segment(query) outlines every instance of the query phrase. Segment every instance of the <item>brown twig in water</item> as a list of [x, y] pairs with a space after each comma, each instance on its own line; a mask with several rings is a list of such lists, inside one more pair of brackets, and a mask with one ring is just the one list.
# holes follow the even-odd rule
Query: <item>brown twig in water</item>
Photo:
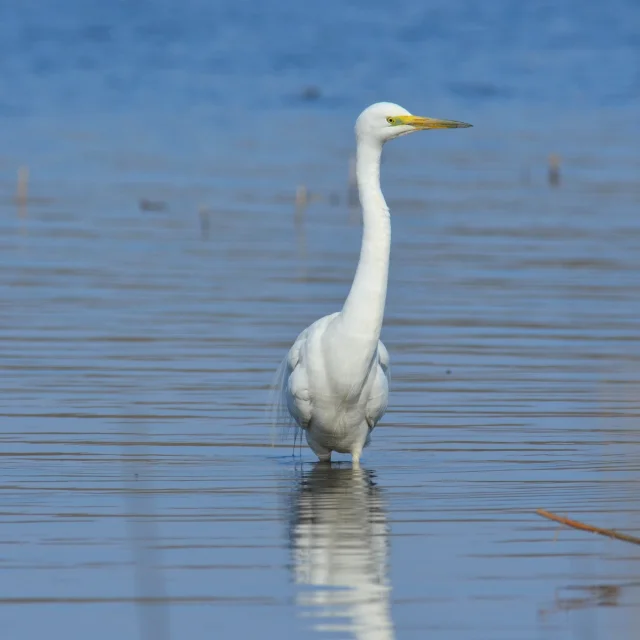
[[640, 545], [640, 538], [626, 534], [616, 532], [615, 530], [592, 526], [578, 521], [563, 517], [539, 508], [536, 512], [540, 516], [573, 528], [594, 533], [634, 544]]
[[294, 217], [296, 225], [300, 225], [303, 221], [305, 212], [309, 201], [309, 195], [307, 187], [304, 185], [299, 185], [296, 190], [295, 205], [295, 215]]
[[15, 201], [20, 204], [25, 204], [27, 200], [28, 194], [29, 168], [25, 166], [21, 166], [18, 170], [17, 179], [17, 185]]
[[561, 161], [559, 156], [555, 154], [550, 154], [548, 162], [549, 163], [548, 170], [548, 180], [550, 185], [554, 187], [560, 185], [560, 165]]
[[28, 190], [29, 174], [29, 168], [25, 166], [21, 166], [18, 170], [17, 179], [17, 185], [15, 199], [15, 203], [17, 204], [20, 217], [26, 217], [27, 213]]

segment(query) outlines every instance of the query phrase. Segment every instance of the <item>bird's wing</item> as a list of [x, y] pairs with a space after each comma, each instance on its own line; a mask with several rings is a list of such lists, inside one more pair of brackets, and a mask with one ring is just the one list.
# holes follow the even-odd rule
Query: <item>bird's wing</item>
[[307, 345], [324, 332], [331, 321], [339, 313], [334, 313], [319, 319], [300, 334], [289, 351], [288, 360], [289, 373], [286, 389], [287, 406], [291, 415], [302, 429], [307, 429], [312, 417], [313, 404], [310, 392], [305, 358], [308, 352]]
[[308, 328], [298, 338], [290, 350], [288, 357], [288, 362], [290, 373], [286, 382], [285, 394], [288, 409], [291, 415], [299, 426], [303, 429], [307, 428], [311, 419], [312, 407], [309, 391], [308, 378], [303, 355], [305, 343], [308, 336]]
[[365, 412], [365, 416], [371, 430], [377, 423], [385, 413], [387, 408], [390, 377], [390, 360], [388, 352], [383, 343], [379, 340], [378, 349], [378, 354], [376, 368], [376, 376], [371, 390], [371, 394], [367, 402]]
[[378, 341], [378, 361], [388, 381], [390, 381], [390, 359], [389, 354], [385, 346], [382, 341]]
[[298, 336], [289, 351], [287, 357], [287, 362], [290, 369], [292, 371], [297, 367], [300, 361], [302, 349], [307, 340], [308, 336], [314, 325], [311, 325], [302, 331]]
[[297, 415], [291, 409], [290, 379], [293, 372], [299, 364], [302, 347], [309, 331], [310, 327], [300, 333], [292, 346], [282, 361], [276, 373], [275, 378], [271, 386], [270, 411], [272, 438], [272, 444], [278, 439], [284, 439], [291, 429], [299, 424]]

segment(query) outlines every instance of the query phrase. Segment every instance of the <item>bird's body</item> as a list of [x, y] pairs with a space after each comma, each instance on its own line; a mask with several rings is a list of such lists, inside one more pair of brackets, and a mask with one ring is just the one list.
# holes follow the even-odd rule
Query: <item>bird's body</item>
[[[368, 441], [370, 433], [386, 410], [389, 385], [389, 355], [382, 342], [378, 341], [371, 356], [367, 338], [349, 334], [341, 325], [341, 313], [334, 313], [315, 322], [298, 336], [287, 357], [287, 383], [286, 396], [287, 408], [298, 425], [305, 430], [308, 443], [321, 460], [329, 458], [332, 450], [341, 453], [352, 453], [361, 451]], [[333, 357], [329, 354], [339, 355], [344, 347], [344, 337], [360, 343], [361, 359]]]
[[329, 461], [332, 451], [351, 454], [354, 464], [358, 464], [362, 450], [368, 443], [371, 432], [387, 409], [390, 365], [388, 352], [380, 340], [387, 288], [391, 231], [389, 211], [380, 187], [380, 162], [383, 143], [390, 139], [422, 129], [470, 126], [459, 122], [416, 117], [397, 105], [390, 103], [377, 103], [364, 110], [356, 122], [356, 176], [363, 213], [363, 235], [360, 256], [354, 280], [342, 310], [316, 321], [299, 335], [281, 366], [278, 384], [282, 402], [295, 422], [305, 433], [307, 441], [320, 460]]

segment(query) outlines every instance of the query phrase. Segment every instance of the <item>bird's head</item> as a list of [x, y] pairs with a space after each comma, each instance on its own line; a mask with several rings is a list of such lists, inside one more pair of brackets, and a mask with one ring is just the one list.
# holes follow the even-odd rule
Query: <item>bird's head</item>
[[465, 128], [473, 126], [463, 122], [416, 116], [397, 104], [385, 102], [379, 102], [366, 108], [357, 119], [355, 129], [358, 140], [369, 139], [382, 144], [394, 138], [421, 130], [457, 128]]

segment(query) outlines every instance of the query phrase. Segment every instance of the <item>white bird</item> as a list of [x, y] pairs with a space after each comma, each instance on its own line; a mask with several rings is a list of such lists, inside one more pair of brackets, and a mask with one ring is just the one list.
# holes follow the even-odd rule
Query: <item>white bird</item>
[[319, 319], [298, 336], [278, 371], [276, 390], [279, 394], [276, 404], [281, 416], [287, 409], [294, 422], [305, 432], [307, 443], [321, 461], [330, 461], [332, 451], [351, 454], [354, 466], [358, 465], [363, 448], [368, 444], [371, 432], [386, 411], [389, 391], [389, 353], [379, 338], [383, 321], [387, 286], [391, 231], [389, 210], [380, 187], [380, 163], [383, 144], [394, 138], [421, 130], [470, 127], [467, 123], [415, 116], [397, 104], [381, 102], [371, 105], [361, 113], [356, 122], [356, 178], [363, 215], [363, 234], [359, 261], [352, 285], [342, 310]]

